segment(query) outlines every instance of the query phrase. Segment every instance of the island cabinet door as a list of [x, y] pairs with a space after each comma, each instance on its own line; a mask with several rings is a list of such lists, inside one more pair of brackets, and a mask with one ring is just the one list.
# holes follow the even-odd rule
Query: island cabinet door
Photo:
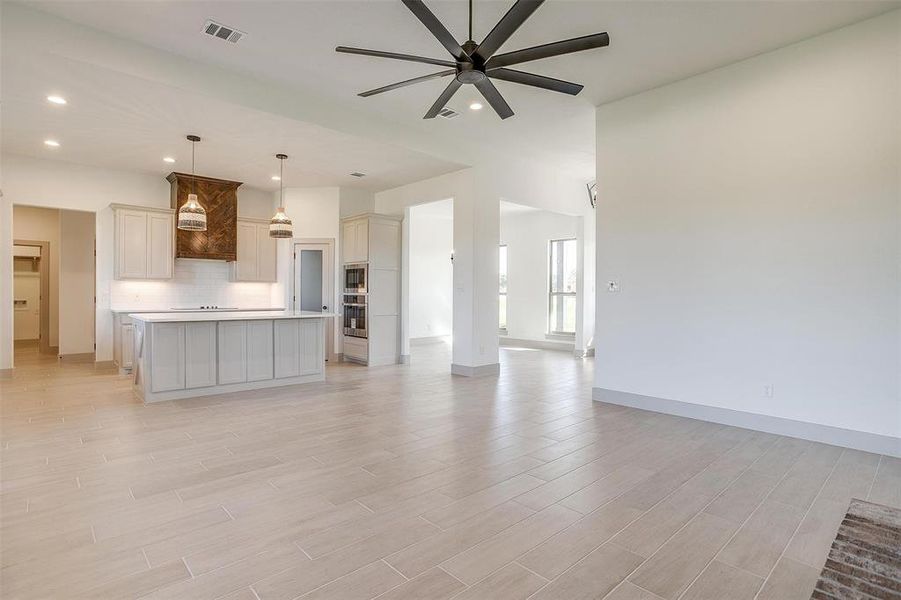
[[274, 374], [275, 378], [296, 377], [300, 375], [300, 362], [299, 358], [300, 344], [300, 319], [295, 319], [274, 320], [274, 347], [275, 355]]
[[122, 324], [121, 329], [120, 354], [119, 367], [123, 369], [129, 369], [133, 368], [134, 356], [134, 324]]
[[323, 349], [324, 338], [323, 327], [324, 319], [305, 319], [300, 321], [300, 375], [311, 375], [321, 373], [324, 367], [324, 347]]
[[185, 387], [189, 389], [216, 385], [217, 381], [216, 375], [217, 369], [217, 336], [216, 323], [212, 322], [185, 323]]
[[247, 381], [258, 381], [273, 379], [273, 321], [268, 320], [247, 321]]
[[151, 392], [160, 392], [185, 389], [185, 328], [183, 323], [152, 323], [151, 328]]
[[230, 384], [247, 382], [247, 321], [220, 321], [218, 325], [218, 362], [219, 384]]

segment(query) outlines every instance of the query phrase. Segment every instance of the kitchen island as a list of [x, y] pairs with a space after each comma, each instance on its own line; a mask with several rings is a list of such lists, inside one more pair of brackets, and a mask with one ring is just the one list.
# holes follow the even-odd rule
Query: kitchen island
[[152, 402], [315, 382], [325, 380], [324, 341], [324, 320], [335, 316], [331, 313], [301, 311], [235, 311], [227, 312], [143, 313], [128, 314], [134, 323], [134, 391], [146, 402]]

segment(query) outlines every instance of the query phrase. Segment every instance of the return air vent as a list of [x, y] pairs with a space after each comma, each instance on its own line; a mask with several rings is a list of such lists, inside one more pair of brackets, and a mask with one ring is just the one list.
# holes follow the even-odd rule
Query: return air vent
[[445, 107], [438, 112], [438, 116], [442, 117], [446, 119], [452, 119], [460, 116], [460, 113], [453, 110]]
[[207, 35], [218, 38], [231, 43], [236, 43], [246, 36], [246, 33], [232, 27], [226, 26], [211, 20], [207, 20], [202, 31]]

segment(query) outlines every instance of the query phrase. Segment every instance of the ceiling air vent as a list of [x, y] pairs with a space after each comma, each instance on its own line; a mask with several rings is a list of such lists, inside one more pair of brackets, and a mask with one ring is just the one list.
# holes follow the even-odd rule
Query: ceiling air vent
[[445, 107], [438, 112], [438, 116], [442, 117], [446, 119], [452, 119], [460, 116], [460, 113], [453, 110]]
[[354, 177], [361, 178], [365, 176], [365, 174], [360, 172], [354, 172], [350, 174], [350, 175]]
[[203, 29], [203, 33], [232, 43], [236, 43], [246, 36], [246, 33], [232, 27], [226, 26], [211, 20], [207, 20]]

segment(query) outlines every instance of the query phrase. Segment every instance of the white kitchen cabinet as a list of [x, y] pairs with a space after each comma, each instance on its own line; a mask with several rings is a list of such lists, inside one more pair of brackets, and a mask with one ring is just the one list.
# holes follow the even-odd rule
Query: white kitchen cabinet
[[118, 365], [120, 369], [129, 369], [133, 368], [134, 360], [134, 325], [130, 323], [120, 326], [121, 346], [119, 363]]
[[175, 227], [174, 215], [153, 212], [147, 214], [148, 227], [147, 260], [147, 279], [170, 279], [173, 275], [174, 240], [173, 236]]
[[316, 319], [295, 321], [299, 327], [299, 348], [300, 370], [299, 374], [302, 376], [318, 374], [322, 372], [323, 364], [323, 345], [324, 341], [323, 330], [323, 321]]
[[217, 384], [216, 360], [217, 346], [217, 334], [216, 323], [212, 322], [185, 323], [185, 388], [189, 389], [212, 386]]
[[274, 378], [296, 377], [300, 375], [300, 362], [298, 358], [300, 350], [300, 325], [298, 320], [282, 320], [274, 322], [274, 349], [275, 353], [274, 368]]
[[367, 218], [356, 218], [345, 221], [342, 225], [342, 259], [345, 264], [367, 262], [369, 259], [369, 222]]
[[379, 216], [374, 216], [369, 220], [368, 229], [368, 239], [369, 249], [368, 260], [371, 269], [400, 270], [400, 223], [396, 220]]
[[330, 313], [315, 314], [274, 311], [263, 313], [130, 313], [134, 329], [134, 349], [133, 390], [146, 402], [182, 399], [215, 394], [262, 389], [324, 380], [326, 373], [323, 351], [325, 319], [333, 317]]
[[367, 338], [345, 336], [343, 342], [343, 358], [371, 366], [393, 364], [402, 360], [400, 352], [401, 260], [401, 219], [393, 215], [365, 214], [347, 218], [342, 221], [342, 238], [341, 243], [344, 265], [363, 262], [368, 264], [367, 297]]
[[152, 345], [150, 350], [151, 360], [151, 371], [152, 393], [178, 390], [183, 390], [185, 386], [185, 323], [160, 323], [155, 329]]
[[247, 382], [247, 325], [245, 321], [224, 321], [218, 323], [218, 381], [220, 385]]
[[264, 220], [246, 219], [238, 219], [237, 226], [237, 257], [232, 267], [232, 280], [237, 281], [266, 282], [276, 282], [277, 278], [276, 260], [277, 250], [277, 239], [269, 236], [269, 222]]
[[273, 322], [269, 320], [262, 321], [247, 321], [247, 382], [268, 380], [273, 378]]
[[116, 279], [170, 279], [173, 275], [175, 220], [175, 211], [171, 209], [159, 209], [113, 204], [114, 218], [114, 259]]

